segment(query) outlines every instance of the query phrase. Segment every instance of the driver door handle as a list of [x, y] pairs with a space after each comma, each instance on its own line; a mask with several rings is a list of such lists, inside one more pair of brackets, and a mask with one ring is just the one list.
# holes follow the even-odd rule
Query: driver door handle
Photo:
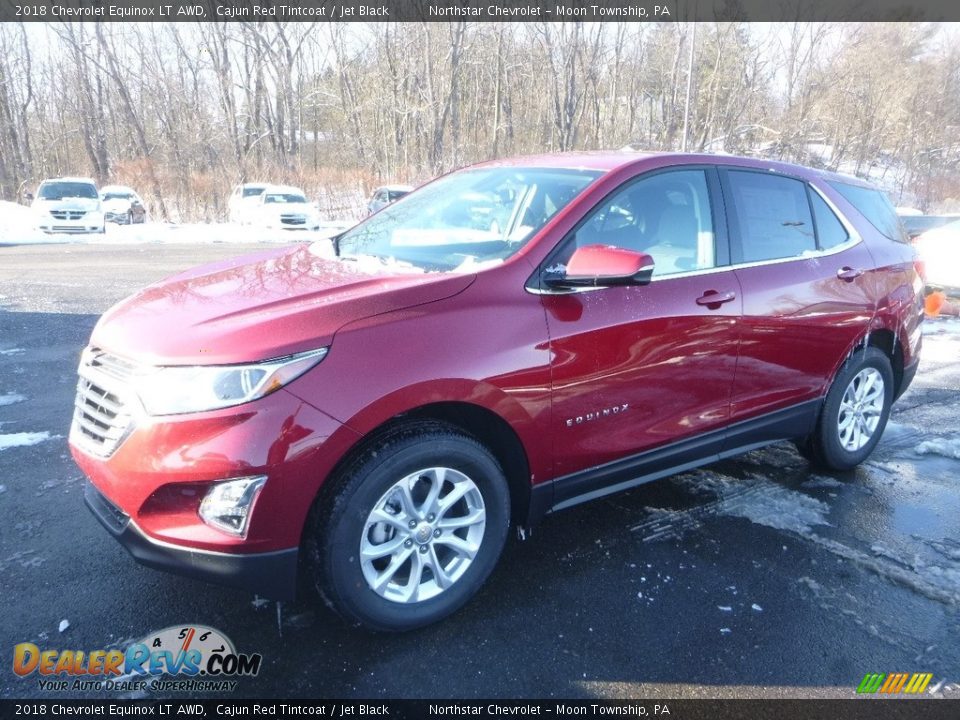
[[731, 291], [722, 293], [712, 290], [708, 290], [703, 295], [696, 299], [696, 304], [714, 309], [725, 303], [732, 301], [736, 298], [736, 293]]
[[861, 269], [857, 269], [846, 266], [842, 266], [837, 272], [837, 277], [842, 280], [849, 282], [851, 282], [862, 275], [864, 271]]

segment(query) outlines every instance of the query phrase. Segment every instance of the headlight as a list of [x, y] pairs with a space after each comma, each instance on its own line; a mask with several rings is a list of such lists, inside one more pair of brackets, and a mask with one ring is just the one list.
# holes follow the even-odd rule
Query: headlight
[[315, 350], [253, 364], [224, 366], [190, 366], [160, 367], [139, 376], [135, 383], [137, 393], [147, 413], [151, 415], [165, 415], [205, 411], [242, 404], [262, 397], [286, 385], [321, 361], [327, 353], [327, 348]]

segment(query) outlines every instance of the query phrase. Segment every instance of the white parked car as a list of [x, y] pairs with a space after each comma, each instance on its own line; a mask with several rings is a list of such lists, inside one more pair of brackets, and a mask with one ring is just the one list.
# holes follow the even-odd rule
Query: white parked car
[[928, 287], [941, 288], [950, 291], [960, 291], [960, 219], [929, 230], [916, 237], [913, 242], [924, 265], [926, 283]]
[[372, 194], [367, 206], [368, 214], [372, 214], [401, 198], [413, 191], [414, 187], [407, 185], [387, 185], [376, 189]]
[[250, 214], [250, 222], [261, 227], [276, 229], [305, 230], [318, 230], [320, 226], [319, 212], [313, 204], [309, 203], [303, 190], [289, 186], [269, 186], [260, 195]]
[[144, 223], [146, 218], [146, 212], [143, 201], [134, 190], [126, 186], [110, 185], [101, 189], [100, 194], [106, 222], [112, 222], [123, 225], [138, 224]]
[[248, 224], [251, 220], [251, 212], [256, 206], [262, 193], [269, 185], [265, 183], [245, 183], [236, 186], [228, 202], [229, 219], [230, 223]]
[[45, 179], [39, 186], [31, 205], [36, 215], [37, 229], [47, 233], [104, 233], [106, 228], [102, 204], [95, 182], [88, 178], [66, 178]]

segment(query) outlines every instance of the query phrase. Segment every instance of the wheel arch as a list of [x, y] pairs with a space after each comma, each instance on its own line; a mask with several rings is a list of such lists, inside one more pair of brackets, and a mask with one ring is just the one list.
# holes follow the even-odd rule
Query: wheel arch
[[887, 328], [878, 328], [873, 330], [866, 336], [863, 347], [874, 347], [881, 350], [890, 360], [894, 378], [894, 398], [899, 397], [904, 377], [904, 350], [899, 337], [891, 330]]
[[[527, 447], [513, 425], [499, 413], [485, 406], [462, 400], [442, 400], [420, 404], [379, 419], [368, 427], [358, 428], [349, 423], [361, 435], [341, 456], [320, 484], [312, 504], [314, 508], [323, 506], [333, 495], [337, 487], [337, 479], [345, 468], [380, 442], [385, 437], [406, 425], [433, 421], [457, 429], [474, 438], [490, 451], [500, 464], [506, 478], [511, 502], [511, 521], [520, 524], [526, 523], [530, 507], [532, 482], [531, 462]], [[308, 521], [304, 527], [304, 532], [310, 526]]]

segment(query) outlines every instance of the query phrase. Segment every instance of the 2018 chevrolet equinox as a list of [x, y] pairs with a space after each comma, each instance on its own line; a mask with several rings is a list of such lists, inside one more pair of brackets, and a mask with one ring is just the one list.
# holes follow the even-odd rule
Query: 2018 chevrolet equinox
[[325, 602], [351, 622], [382, 630], [407, 630], [442, 619], [466, 603], [494, 569], [511, 525], [531, 526], [547, 513], [780, 440], [792, 439], [812, 463], [838, 470], [852, 468], [871, 454], [884, 429], [892, 403], [911, 384], [921, 345], [922, 281], [893, 209], [883, 192], [855, 179], [770, 161], [702, 155], [578, 153], [489, 162], [442, 176], [330, 241], [279, 249], [194, 269], [153, 285], [115, 306], [100, 319], [82, 356], [70, 443], [74, 458], [90, 479], [86, 501], [103, 525], [142, 563], [290, 599], [300, 578], [316, 586]]

